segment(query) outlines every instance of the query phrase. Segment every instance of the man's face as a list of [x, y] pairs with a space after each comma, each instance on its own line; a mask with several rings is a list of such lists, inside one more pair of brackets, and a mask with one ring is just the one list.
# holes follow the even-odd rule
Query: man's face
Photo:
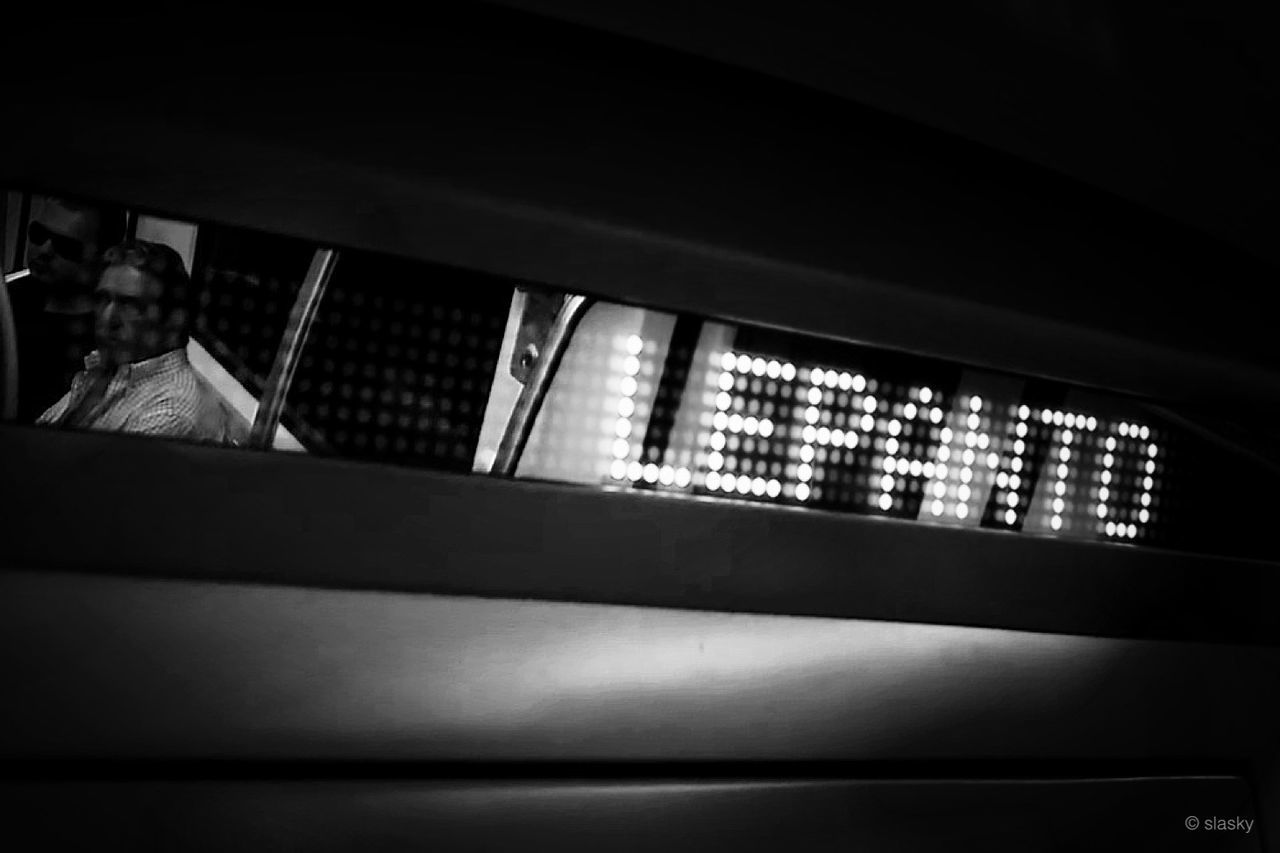
[[109, 365], [121, 365], [146, 360], [167, 350], [169, 343], [165, 331], [159, 298], [161, 285], [155, 278], [131, 266], [112, 266], [104, 271], [96, 289], [96, 336], [99, 353]]
[[47, 200], [34, 211], [28, 230], [27, 254], [28, 264], [32, 276], [58, 294], [68, 295], [91, 292], [94, 262], [99, 248], [97, 244], [98, 217], [94, 213], [67, 209], [55, 201]]

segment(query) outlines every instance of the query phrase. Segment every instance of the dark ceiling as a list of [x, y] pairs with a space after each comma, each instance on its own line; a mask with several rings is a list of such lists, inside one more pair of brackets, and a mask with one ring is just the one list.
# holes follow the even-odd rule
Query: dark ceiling
[[1150, 6], [1088, 0], [983, 0], [959, 4], [876, 4], [797, 0], [768, 7], [726, 0], [502, 0], [507, 5], [645, 41], [795, 82], [977, 141], [1117, 195], [1234, 244], [1275, 266], [1280, 265], [1280, 243], [1275, 240], [1280, 186], [1280, 55], [1273, 48], [1277, 31], [1274, 16], [1260, 5], [1249, 7], [1199, 0]]

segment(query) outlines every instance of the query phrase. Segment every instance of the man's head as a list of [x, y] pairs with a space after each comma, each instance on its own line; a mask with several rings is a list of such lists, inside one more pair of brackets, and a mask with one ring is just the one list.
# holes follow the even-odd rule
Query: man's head
[[96, 337], [100, 355], [111, 366], [143, 361], [185, 345], [193, 315], [193, 289], [182, 260], [176, 251], [166, 245], [133, 240], [110, 249], [103, 256], [103, 269], [96, 288]]
[[91, 293], [99, 271], [102, 252], [123, 239], [125, 234], [125, 213], [117, 208], [97, 207], [66, 199], [47, 197], [36, 201], [27, 232], [27, 262], [33, 278], [47, 286], [52, 297], [68, 298]]

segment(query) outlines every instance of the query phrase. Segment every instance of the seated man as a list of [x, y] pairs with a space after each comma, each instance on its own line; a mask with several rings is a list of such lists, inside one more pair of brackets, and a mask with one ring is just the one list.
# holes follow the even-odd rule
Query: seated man
[[93, 289], [97, 280], [102, 253], [125, 237], [125, 213], [120, 209], [89, 206], [69, 199], [37, 198], [27, 233], [26, 257], [30, 276], [9, 286], [18, 342], [19, 393], [17, 418], [20, 423], [31, 423], [63, 394], [94, 344], [93, 323]]
[[84, 361], [85, 369], [75, 376], [70, 391], [40, 417], [36, 423], [71, 428], [101, 429], [218, 442], [230, 442], [229, 426], [216, 392], [194, 371], [187, 359], [186, 345], [193, 314], [193, 289], [179, 254], [164, 244], [132, 241], [108, 250], [104, 257], [104, 267], [96, 289], [95, 336], [97, 347]]

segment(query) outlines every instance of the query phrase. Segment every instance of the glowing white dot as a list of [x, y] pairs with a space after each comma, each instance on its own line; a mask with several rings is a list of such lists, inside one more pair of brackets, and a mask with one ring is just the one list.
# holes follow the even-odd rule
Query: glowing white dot
[[[831, 444], [838, 447], [844, 443], [845, 439], [845, 432], [838, 428], [831, 431], [829, 436]], [[820, 431], [820, 441], [821, 439], [821, 429]]]
[[1062, 440], [1064, 444], [1068, 444], [1072, 443], [1074, 436], [1071, 430], [1068, 429], [1063, 432]]
[[888, 424], [888, 431], [891, 436], [896, 437], [900, 435], [902, 431], [901, 423], [895, 419]]
[[1106, 440], [1105, 445], [1106, 449], [1110, 452], [1115, 452], [1117, 445], [1116, 438], [1109, 436]]
[[1011, 508], [1017, 507], [1019, 502], [1019, 495], [1015, 492], [1009, 492], [1006, 499], [1007, 504]]
[[1119, 432], [1122, 437], [1128, 437], [1130, 429], [1128, 423], [1121, 423], [1119, 427]]
[[735, 380], [732, 374], [725, 372], [720, 375], [718, 382], [718, 386], [720, 390], [726, 392], [732, 390], [735, 384]]
[[624, 360], [624, 372], [629, 376], [635, 376], [640, 371], [640, 363], [638, 357], [631, 355]]
[[675, 476], [675, 485], [679, 488], [687, 488], [690, 484], [692, 480], [692, 474], [688, 468], [681, 467], [676, 469]]
[[943, 445], [948, 445], [953, 441], [954, 435], [952, 430], [948, 427], [944, 427], [940, 431], [939, 437], [940, 441]]
[[904, 417], [909, 420], [916, 418], [918, 410], [914, 403], [907, 403], [904, 407]]
[[781, 370], [781, 376], [784, 381], [790, 382], [796, 377], [796, 368], [791, 363], [783, 363]]
[[1059, 450], [1059, 457], [1062, 462], [1066, 462], [1070, 460], [1071, 456], [1071, 452], [1069, 448], [1064, 447]]
[[1099, 519], [1104, 519], [1107, 515], [1107, 509], [1105, 504], [1099, 504], [1097, 508], [1097, 515]]
[[971, 448], [975, 447], [977, 443], [977, 435], [973, 432], [967, 432], [964, 441], [965, 446]]
[[824, 385], [829, 389], [835, 389], [838, 384], [838, 374], [834, 371], [828, 371], [824, 378]]
[[705, 488], [712, 491], [719, 489], [720, 485], [720, 477], [719, 473], [713, 471], [708, 473], [705, 479]]
[[759, 421], [753, 416], [748, 416], [743, 423], [744, 430], [747, 435], [754, 435], [757, 433], [759, 426]]
[[752, 359], [748, 356], [743, 354], [738, 357], [735, 367], [739, 373], [746, 373], [750, 371], [752, 363]]
[[943, 419], [943, 413], [941, 408], [935, 407], [930, 411], [930, 422], [936, 425], [940, 423]]
[[802, 462], [808, 463], [812, 462], [815, 456], [815, 451], [812, 445], [805, 444], [807, 445], [802, 446], [800, 450], [800, 458]]
[[613, 444], [613, 454], [616, 459], [623, 460], [630, 454], [630, 443], [624, 438], [617, 438]]
[[1069, 467], [1064, 464], [1057, 465], [1056, 474], [1060, 480], [1065, 480], [1069, 473]]
[[911, 476], [915, 477], [919, 477], [923, 474], [924, 468], [924, 463], [919, 460], [913, 460], [910, 464], [908, 469]]
[[956, 516], [960, 519], [964, 519], [968, 517], [969, 511], [967, 504], [961, 503], [956, 505], [955, 512]]
[[885, 445], [885, 451], [890, 454], [896, 454], [899, 449], [899, 443], [897, 439], [893, 438], [887, 438]]
[[814, 385], [822, 385], [825, 378], [825, 372], [820, 368], [812, 368], [810, 375], [810, 382]]
[[1092, 431], [1096, 430], [1097, 426], [1097, 421], [1095, 417], [1090, 416], [1087, 420], [1086, 425], [1088, 430]]
[[744, 425], [744, 420], [741, 415], [735, 413], [729, 417], [728, 427], [730, 432], [739, 432], [743, 431]]
[[1017, 472], [1021, 472], [1023, 468], [1023, 459], [1015, 457], [1011, 463], [1011, 470], [1016, 473]]
[[944, 503], [940, 500], [934, 500], [931, 505], [932, 514], [936, 517], [942, 515], [944, 511]]
[[710, 441], [710, 445], [713, 450], [719, 451], [724, 449], [726, 442], [724, 434], [720, 432], [716, 432], [711, 435]]
[[1109, 453], [1104, 455], [1104, 467], [1110, 468], [1114, 463], [1114, 458], [1112, 454]]
[[847, 449], [852, 449], [857, 446], [858, 438], [854, 431], [851, 430], [844, 435], [844, 443]]
[[796, 486], [795, 495], [796, 499], [800, 501], [806, 501], [810, 494], [810, 487], [806, 484], [802, 483]]
[[922, 404], [928, 404], [932, 401], [933, 394], [932, 390], [927, 387], [921, 387], [919, 394], [919, 399]]
[[719, 411], [715, 413], [712, 422], [714, 429], [721, 432], [727, 429], [729, 420], [728, 415], [723, 411]]
[[726, 411], [732, 406], [732, 397], [726, 392], [722, 391], [717, 394], [716, 399], [716, 406], [719, 411]]
[[812, 467], [808, 464], [803, 464], [803, 463], [797, 467], [797, 478], [801, 481], [807, 481], [811, 479], [812, 475]]
[[1018, 415], [1019, 419], [1024, 420], [1028, 419], [1030, 416], [1030, 410], [1027, 406], [1023, 405], [1018, 408]]
[[657, 465], [653, 463], [649, 463], [644, 467], [643, 474], [644, 479], [646, 482], [651, 484], [657, 482], [659, 475], [659, 470]]
[[1041, 413], [1040, 420], [1046, 425], [1052, 424], [1054, 419], [1054, 414], [1052, 410], [1045, 409]]
[[1113, 521], [1108, 521], [1106, 525], [1106, 531], [1108, 536], [1116, 536], [1117, 524]]
[[1145, 466], [1145, 470], [1147, 474], [1154, 474], [1156, 469], [1156, 463], [1152, 460], [1148, 460]]
[[721, 453], [714, 451], [707, 456], [707, 466], [712, 471], [719, 471], [719, 469], [723, 467], [723, 457]]
[[611, 477], [616, 480], [621, 480], [626, 477], [627, 469], [627, 463], [621, 459], [615, 459], [612, 464], [610, 470]]
[[766, 366], [766, 373], [769, 379], [777, 379], [781, 376], [782, 370], [781, 364], [775, 360], [770, 360]]
[[997, 486], [1002, 489], [1009, 487], [1009, 479], [1007, 474], [1002, 471], [997, 476]]
[[998, 468], [999, 464], [999, 455], [993, 452], [988, 454], [987, 459], [987, 465], [990, 470], [994, 470]]
[[1147, 493], [1143, 493], [1141, 497], [1141, 502], [1144, 507], [1150, 506], [1151, 502], [1151, 495]]
[[769, 497], [776, 498], [781, 494], [782, 488], [780, 482], [775, 479], [770, 479], [766, 485], [766, 492]]
[[1054, 513], [1061, 514], [1065, 509], [1065, 501], [1061, 498], [1055, 498], [1052, 505]]
[[989, 448], [990, 444], [990, 439], [987, 433], [983, 432], [978, 435], [977, 445], [980, 450], [985, 450]]
[[737, 362], [737, 358], [735, 354], [731, 352], [726, 352], [722, 357], [720, 363], [722, 370], [726, 371], [730, 371], [734, 370]]
[[972, 412], [977, 413], [981, 410], [983, 403], [981, 396], [973, 396], [969, 402], [969, 407]]
[[[1020, 439], [1015, 441], [1014, 446], [1014, 451], [1017, 456], [1020, 456], [1025, 453], [1026, 445], [1023, 440]], [[1014, 461], [1020, 461], [1019, 459]]]
[[627, 340], [626, 345], [626, 349], [628, 353], [634, 356], [638, 356], [643, 351], [643, 341], [638, 335], [631, 335]]
[[975, 413], [976, 414], [970, 414], [967, 419], [967, 425], [970, 430], [976, 430], [980, 427], [981, 419], [979, 415]]
[[736, 486], [736, 477], [730, 473], [726, 473], [720, 477], [720, 488], [726, 492], [732, 492]]
[[1154, 487], [1154, 483], [1153, 478], [1149, 476], [1144, 478], [1143, 482], [1143, 486], [1145, 490], [1150, 491]]
[[1157, 456], [1158, 452], [1158, 447], [1154, 444], [1150, 444], [1148, 450], [1148, 455], [1153, 459]]
[[1148, 523], [1150, 518], [1150, 514], [1147, 509], [1142, 509], [1139, 513], [1139, 517], [1140, 521], [1144, 524]]
[[853, 380], [852, 375], [846, 372], [842, 372], [839, 376], [838, 380], [838, 384], [841, 390], [847, 391], [851, 389], [853, 384]]
[[925, 462], [923, 465], [923, 475], [927, 478], [932, 479], [935, 475], [935, 464], [932, 462]]
[[946, 493], [946, 486], [944, 482], [939, 481], [939, 482], [934, 483], [933, 492], [936, 498], [943, 498]]
[[751, 490], [756, 497], [764, 496], [767, 488], [766, 480], [757, 477], [752, 483]]
[[875, 412], [877, 407], [877, 402], [873, 396], [868, 396], [864, 398], [863, 405], [863, 409], [867, 414], [871, 414]]
[[815, 427], [811, 425], [808, 425], [803, 428], [802, 435], [803, 441], [810, 444], [816, 441], [817, 431]]
[[806, 409], [805, 416], [806, 422], [811, 425], [816, 424], [820, 417], [819, 409], [815, 406], [810, 406]]
[[807, 397], [808, 401], [812, 406], [821, 403], [823, 395], [821, 390], [817, 387], [811, 387], [808, 392]]
[[973, 466], [976, 456], [973, 450], [965, 450], [962, 455], [963, 464], [966, 466]]
[[895, 458], [891, 456], [888, 456], [884, 458], [882, 466], [885, 473], [891, 474], [896, 471], [897, 463]]
[[659, 471], [658, 477], [659, 481], [662, 485], [669, 486], [673, 484], [675, 480], [675, 469], [668, 465], [663, 465]]
[[852, 389], [857, 393], [861, 393], [866, 389], [867, 385], [866, 379], [860, 374], [854, 374]]
[[639, 481], [643, 475], [643, 466], [637, 461], [632, 461], [628, 466], [627, 473], [628, 479], [634, 482]]
[[1059, 411], [1053, 412], [1053, 418], [1052, 418], [1054, 426], [1062, 426], [1065, 422], [1065, 417], [1063, 413]]
[[1016, 510], [1010, 509], [1005, 512], [1005, 520], [1007, 524], [1011, 526], [1016, 524], [1017, 517]]
[[631, 421], [626, 418], [620, 418], [616, 421], [615, 428], [615, 432], [618, 437], [623, 439], [627, 438], [631, 435], [632, 429]]
[[1112, 474], [1109, 470], [1105, 470], [1100, 474], [1100, 479], [1103, 484], [1110, 484], [1112, 480]]
[[1052, 517], [1050, 524], [1051, 528], [1055, 531], [1061, 530], [1062, 526], [1062, 520], [1060, 516], [1056, 515]]
[[760, 419], [758, 428], [759, 434], [763, 437], [768, 438], [773, 434], [774, 426], [771, 420], [767, 419]]
[[1028, 429], [1027, 425], [1020, 421], [1015, 428], [1015, 432], [1018, 438], [1023, 438], [1027, 435]]
[[818, 429], [817, 438], [817, 443], [824, 445], [831, 443], [831, 431], [826, 427], [822, 427]]
[[968, 502], [972, 494], [970, 486], [961, 484], [958, 488], [957, 497], [962, 502]]
[[1147, 440], [1150, 435], [1150, 431], [1148, 427], [1144, 425], [1140, 429], [1139, 433], [1139, 437], [1143, 440]]
[[910, 462], [904, 458], [899, 458], [896, 467], [897, 473], [901, 476], [906, 476], [910, 470]]
[[741, 495], [745, 495], [749, 493], [752, 487], [752, 479], [744, 475], [739, 475], [736, 486], [736, 491]]
[[620, 390], [623, 396], [630, 397], [636, 393], [637, 389], [637, 383], [634, 377], [629, 376], [622, 378]]
[[618, 409], [618, 416], [625, 418], [629, 418], [634, 414], [635, 406], [634, 401], [628, 397], [624, 397], [619, 400]]
[[1021, 480], [1019, 476], [1015, 473], [1008, 477], [1008, 487], [1016, 490], [1020, 488]]
[[1129, 538], [1136, 538], [1137, 532], [1136, 524], [1129, 524], [1127, 532]]
[[960, 473], [960, 478], [963, 483], [968, 483], [972, 482], [973, 476], [972, 470], [968, 468], [963, 468]]
[[892, 497], [887, 493], [880, 495], [879, 506], [881, 510], [886, 511], [891, 510], [893, 503]]
[[1065, 425], [1069, 428], [1074, 429], [1076, 425], [1076, 415], [1072, 413], [1068, 413], [1065, 417]]
[[935, 470], [935, 476], [941, 480], [946, 480], [948, 477], [950, 472], [946, 465], [940, 463]]
[[1109, 500], [1110, 494], [1109, 490], [1106, 486], [1102, 486], [1099, 490], [1098, 496], [1100, 501], [1106, 502], [1105, 501]]
[[949, 461], [951, 456], [951, 452], [950, 448], [944, 445], [939, 448], [937, 452], [938, 460], [944, 463]]
[[767, 362], [762, 358], [757, 357], [751, 364], [751, 371], [754, 376], [758, 377], [762, 377], [765, 375], [767, 368]]
[[886, 474], [881, 477], [880, 484], [882, 490], [886, 492], [890, 492], [893, 490], [895, 483], [894, 477], [890, 474]]
[[1054, 493], [1059, 496], [1065, 496], [1066, 492], [1066, 483], [1060, 480], [1054, 485]]
[[863, 432], [870, 432], [874, 429], [875, 425], [874, 417], [870, 414], [865, 414], [860, 420], [860, 426]]

